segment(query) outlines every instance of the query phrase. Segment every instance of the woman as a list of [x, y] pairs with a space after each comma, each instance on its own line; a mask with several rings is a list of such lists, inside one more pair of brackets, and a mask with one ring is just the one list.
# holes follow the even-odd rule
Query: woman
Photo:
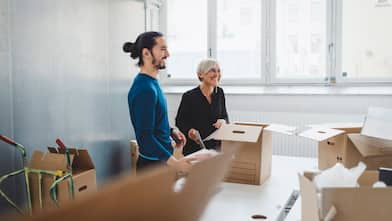
[[[187, 136], [188, 140], [183, 150], [183, 155], [188, 155], [201, 149], [201, 145], [197, 138], [199, 133], [202, 139], [203, 139], [222, 126], [223, 124], [228, 122], [228, 117], [226, 109], [224, 91], [218, 86], [221, 76], [220, 67], [217, 61], [213, 59], [205, 59], [200, 62], [197, 69], [197, 73], [200, 84], [195, 88], [184, 93], [176, 117], [176, 125], [180, 130], [181, 132]], [[205, 141], [204, 143], [207, 149], [220, 149], [220, 142], [215, 140]]]

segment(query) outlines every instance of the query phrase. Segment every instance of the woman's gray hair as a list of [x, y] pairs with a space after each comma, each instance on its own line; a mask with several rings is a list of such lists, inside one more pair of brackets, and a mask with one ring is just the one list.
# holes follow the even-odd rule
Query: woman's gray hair
[[219, 64], [216, 59], [208, 58], [201, 60], [197, 68], [197, 75], [200, 81], [202, 81], [202, 77], [201, 79], [199, 75], [201, 73], [203, 73], [203, 74], [208, 72], [217, 65], [219, 65]]

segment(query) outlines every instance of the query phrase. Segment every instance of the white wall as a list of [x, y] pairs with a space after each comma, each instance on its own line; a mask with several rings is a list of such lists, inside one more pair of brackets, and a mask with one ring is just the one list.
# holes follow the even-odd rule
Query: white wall
[[[392, 108], [392, 96], [370, 95], [250, 95], [226, 94], [226, 101], [229, 117], [231, 121], [247, 121], [288, 124], [303, 129], [309, 124], [336, 122], [362, 122], [369, 106], [376, 106]], [[317, 157], [317, 147], [315, 142], [296, 137], [289, 137], [282, 135], [274, 135], [273, 139], [274, 145], [273, 154], [284, 155], [312, 157]], [[181, 97], [181, 94], [171, 93], [166, 93], [171, 124], [174, 125], [174, 120]]]

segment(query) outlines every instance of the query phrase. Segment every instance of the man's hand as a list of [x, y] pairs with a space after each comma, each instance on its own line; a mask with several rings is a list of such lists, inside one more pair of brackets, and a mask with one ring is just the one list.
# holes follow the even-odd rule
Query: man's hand
[[185, 146], [186, 142], [186, 138], [184, 134], [182, 132], [177, 129], [173, 128], [171, 134], [171, 136], [175, 142], [176, 143], [175, 148], [181, 148]]
[[197, 158], [193, 157], [186, 157], [179, 159], [177, 159], [173, 156], [172, 156], [168, 159], [167, 163], [168, 165], [173, 167], [178, 171], [182, 172], [187, 173], [191, 170], [192, 166], [191, 162], [197, 160]]
[[213, 124], [214, 127], [218, 129], [224, 124], [226, 124], [226, 121], [223, 119], [219, 119], [216, 121], [217, 122]]

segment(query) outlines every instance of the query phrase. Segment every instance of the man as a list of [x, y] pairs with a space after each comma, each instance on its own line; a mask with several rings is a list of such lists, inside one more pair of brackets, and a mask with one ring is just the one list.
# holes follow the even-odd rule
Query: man
[[165, 40], [162, 34], [158, 32], [146, 32], [139, 35], [134, 43], [130, 42], [126, 42], [123, 47], [124, 52], [129, 53], [132, 59], [139, 59], [138, 64], [140, 71], [135, 78], [128, 95], [129, 112], [136, 136], [139, 147], [139, 159], [137, 163], [137, 170], [158, 164], [165, 163], [181, 171], [190, 171], [192, 158], [188, 158], [176, 159], [173, 155], [173, 148], [170, 136], [175, 140], [175, 148], [182, 148], [186, 142], [186, 138], [181, 132], [176, 129], [171, 129], [169, 126], [166, 100], [157, 79], [160, 70], [165, 68], [165, 61], [169, 56]]

